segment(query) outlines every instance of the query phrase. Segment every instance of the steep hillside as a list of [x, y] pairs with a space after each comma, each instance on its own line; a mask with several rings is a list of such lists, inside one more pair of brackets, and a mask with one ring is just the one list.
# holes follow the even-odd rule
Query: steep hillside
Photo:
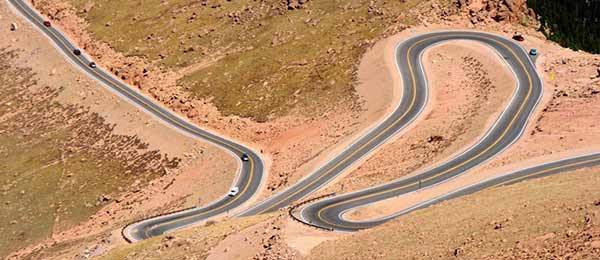
[[149, 181], [177, 167], [180, 160], [162, 155], [160, 151], [147, 149], [149, 145], [136, 136], [113, 134], [113, 125], [107, 123], [102, 117], [83, 106], [65, 105], [55, 102], [60, 89], [37, 85], [35, 75], [29, 69], [16, 67], [10, 62], [19, 52], [2, 49], [0, 53], [0, 81], [4, 83], [0, 91], [0, 180], [2, 184], [3, 209], [0, 214], [0, 233], [11, 234], [0, 242], [0, 256], [4, 256], [9, 252], [51, 236], [55, 232], [61, 232], [87, 219], [126, 188], [135, 185], [144, 185]]
[[[521, 167], [533, 158], [540, 161], [600, 147], [600, 132], [596, 126], [600, 97], [600, 57], [581, 52], [568, 51], [546, 40], [525, 1], [485, 0], [377, 1], [292, 1], [187, 1], [128, 1], [36, 0], [34, 5], [104, 66], [123, 80], [200, 125], [251, 143], [268, 159], [269, 175], [263, 198], [291, 184], [331, 157], [391, 108], [399, 95], [393, 55], [374, 43], [389, 36], [388, 47], [413, 34], [443, 29], [476, 29], [509, 36], [518, 31], [524, 34], [523, 48], [539, 48], [537, 65], [544, 80], [545, 95], [522, 138], [503, 154], [469, 174], [479, 178], [501, 167]], [[24, 122], [11, 122], [11, 129], [0, 134], [23, 143], [7, 143], [7, 151], [42, 149], [43, 155], [29, 152], [27, 160], [42, 165], [64, 160], [63, 144], [79, 147], [65, 163], [43, 168], [61, 174], [55, 185], [71, 195], [83, 185], [68, 172], [120, 173], [117, 184], [94, 175], [85, 181], [98, 183], [92, 207], [62, 198], [53, 222], [64, 233], [14, 254], [14, 258], [59, 259], [102, 255], [108, 259], [227, 259], [452, 258], [529, 258], [578, 256], [584, 258], [598, 254], [598, 197], [598, 168], [489, 190], [411, 214], [374, 229], [352, 234], [323, 233], [287, 219], [287, 212], [244, 219], [226, 219], [130, 245], [124, 244], [117, 230], [130, 220], [191, 205], [203, 204], [222, 194], [231, 179], [229, 157], [207, 147], [165, 152], [182, 143], [159, 145], [172, 135], [139, 137], [155, 131], [142, 123], [129, 132], [112, 133], [128, 121], [78, 105], [50, 102], [43, 105], [64, 111], [54, 117], [23, 114]], [[430, 105], [417, 122], [359, 167], [320, 192], [349, 192], [411, 174], [461, 151], [479, 137], [501, 111], [514, 88], [509, 71], [500, 68], [502, 59], [484, 48], [458, 42], [433, 49], [424, 57], [429, 78], [432, 82]], [[163, 174], [175, 157], [200, 160], [184, 179]], [[91, 130], [79, 122], [91, 122], [95, 129], [110, 131], [89, 142], [109, 143], [116, 140], [125, 147], [109, 146], [97, 153], [96, 146], [76, 143]], [[9, 64], [5, 75], [23, 74], [29, 81], [13, 81], [12, 91], [23, 97], [19, 84], [36, 81], [24, 64]], [[122, 162], [147, 154], [156, 159], [148, 172]], [[29, 122], [64, 119], [72, 125], [48, 124], [50, 136], [29, 134], [41, 126]], [[396, 212], [404, 203], [375, 204], [363, 209], [380, 214]], [[23, 192], [8, 179], [10, 203], [37, 191]], [[27, 88], [32, 93], [29, 105], [39, 96], [59, 94], [61, 89]], [[25, 220], [12, 217], [23, 210], [16, 206], [6, 218], [11, 233]], [[10, 240], [6, 252], [22, 247], [19, 240]], [[51, 235], [35, 231], [43, 236], [21, 240], [31, 244]], [[105, 157], [116, 158], [113, 165], [100, 161]], [[92, 219], [84, 225], [69, 228], [86, 218]], [[145, 174], [139, 183], [129, 177]], [[17, 52], [6, 50], [7, 61]], [[130, 147], [126, 156], [117, 152]], [[94, 98], [85, 88], [85, 98]], [[80, 88], [70, 88], [79, 96]], [[7, 81], [22, 79], [6, 76]], [[103, 184], [114, 190], [103, 191]]]
[[[140, 69], [137, 65], [142, 65], [138, 59], [126, 58], [137, 62], [128, 66], [115, 66], [110, 61], [106, 64], [112, 70], [130, 79], [142, 88], [157, 88], [143, 85], [143, 74], [146, 68], [151, 73], [160, 73], [162, 69], [178, 73], [177, 88], [196, 98], [211, 101], [223, 115], [237, 115], [263, 122], [270, 118], [283, 116], [293, 110], [309, 116], [316, 116], [333, 108], [343, 102], [357, 102], [352, 86], [354, 67], [371, 40], [377, 38], [386, 28], [397, 22], [411, 22], [403, 17], [403, 13], [419, 1], [282, 1], [278, 0], [256, 1], [196, 1], [186, 0], [168, 1], [135, 1], [37, 0], [36, 6], [53, 19], [60, 20], [65, 19], [69, 12], [74, 12], [88, 23], [87, 29], [94, 40], [104, 42], [126, 57], [136, 57], [151, 65]], [[95, 43], [89, 42], [84, 46], [97, 56], [104, 56], [95, 49]]]
[[430, 259], [434, 258], [447, 259], [566, 259], [593, 259], [600, 254], [600, 176], [598, 167], [567, 174], [529, 181], [523, 183], [495, 188], [443, 203], [408, 215], [373, 229], [359, 232], [334, 241], [325, 242], [313, 249], [305, 259]]
[[72, 247], [84, 252], [85, 243], [116, 242], [121, 240], [111, 238], [111, 232], [120, 230], [124, 224], [141, 217], [188, 206], [205, 204], [226, 192], [235, 177], [236, 162], [220, 149], [184, 136], [137, 109], [82, 73], [61, 56], [43, 35], [22, 20], [8, 8], [7, 1], [0, 4], [0, 23], [10, 25], [1, 27], [3, 36], [0, 42], [0, 158], [0, 231], [3, 235], [0, 241], [0, 259], [13, 252], [23, 259], [30, 252], [34, 252], [33, 259], [47, 258], [42, 255]]
[[527, 3], [536, 13], [540, 20], [540, 28], [548, 38], [566, 47], [576, 50], [582, 50], [594, 53], [600, 53], [600, 1], [570, 1], [548, 0], [528, 0]]
[[266, 191], [260, 196], [265, 197], [288, 186], [304, 176], [377, 120], [393, 105], [387, 90], [389, 86], [375, 85], [363, 93], [357, 93], [355, 73], [362, 54], [381, 36], [404, 29], [415, 21], [417, 13], [410, 11], [422, 1], [275, 1], [101, 1], [37, 0], [34, 6], [91, 55], [105, 68], [143, 92], [202, 126], [249, 143], [261, 150], [272, 162]]

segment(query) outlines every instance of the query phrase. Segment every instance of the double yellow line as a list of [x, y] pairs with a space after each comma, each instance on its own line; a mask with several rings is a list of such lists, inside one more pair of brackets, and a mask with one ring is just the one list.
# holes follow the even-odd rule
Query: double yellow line
[[[532, 93], [533, 85], [531, 76], [523, 63], [512, 49], [502, 42], [489, 38], [493, 41], [501, 45], [511, 52], [512, 54], [517, 60], [526, 73], [528, 78], [529, 88], [526, 98], [521, 104], [517, 112], [499, 137], [495, 141], [495, 142], [473, 157], [453, 167], [420, 181], [427, 181], [429, 180], [445, 174], [462, 166], [478, 158], [499, 143], [507, 133], [521, 113]], [[367, 199], [381, 195], [381, 194], [390, 193], [407, 187], [416, 185], [416, 183], [410, 183], [390, 190], [386, 190], [357, 197], [349, 200], [337, 202], [320, 209], [317, 213], [317, 218], [322, 221], [330, 225], [348, 228], [353, 228], [355, 227], [332, 223], [322, 217], [322, 213], [330, 208], [335, 207], [338, 205], [345, 204], [360, 200]], [[414, 73], [409, 57], [412, 49], [414, 46], [423, 41], [432, 38], [427, 38], [413, 44], [407, 51], [407, 59], [412, 76]], [[441, 35], [436, 37], [442, 37]]]
[[[409, 105], [402, 115], [387, 127], [381, 131], [371, 139], [367, 142], [356, 149], [342, 160], [334, 165], [328, 170], [317, 178], [302, 188], [280, 200], [284, 200], [290, 198], [303, 191], [310, 186], [321, 180], [331, 172], [337, 167], [342, 164], [351, 159], [352, 156], [359, 152], [365, 147], [371, 144], [374, 140], [378, 138], [385, 133], [390, 129], [395, 126], [395, 124], [404, 119], [408, 113], [412, 110], [416, 101], [416, 80], [413, 74], [411, 72], [412, 87], [412, 92], [413, 94]], [[257, 214], [261, 214], [270, 210], [278, 204], [275, 204]], [[413, 72], [412, 65], [407, 55], [408, 66], [409, 64], [410, 71]], [[427, 40], [426, 38], [415, 43], [413, 46], [423, 41]], [[408, 52], [410, 54], [411, 45]]]

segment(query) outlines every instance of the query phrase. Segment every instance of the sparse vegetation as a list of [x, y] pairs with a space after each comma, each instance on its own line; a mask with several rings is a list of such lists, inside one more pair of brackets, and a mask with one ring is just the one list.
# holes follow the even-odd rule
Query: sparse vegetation
[[490, 189], [442, 203], [407, 215], [380, 226], [333, 241], [324, 242], [311, 251], [311, 255], [305, 259], [367, 259], [371, 258], [388, 259], [539, 259], [592, 259], [600, 253], [600, 199], [600, 181], [599, 168], [595, 167], [515, 184]]
[[100, 259], [185, 259], [189, 257], [199, 259], [204, 259], [208, 256], [209, 250], [216, 246], [219, 242], [225, 239], [228, 235], [233, 234], [273, 217], [273, 214], [264, 214], [257, 216], [233, 219], [201, 227], [181, 231], [174, 234], [169, 234], [156, 237], [136, 243], [119, 247], [102, 256]]
[[[143, 1], [106, 1], [68, 0], [89, 23], [89, 31], [98, 39], [108, 43], [118, 51], [130, 56], [140, 56], [162, 67], [183, 72], [185, 76], [178, 82], [183, 88], [199, 98], [210, 99], [223, 114], [249, 117], [261, 121], [286, 114], [293, 110], [310, 115], [315, 115], [335, 106], [341, 102], [355, 102], [356, 98], [352, 88], [354, 68], [366, 48], [389, 27], [412, 21], [407, 11], [421, 1], [413, 0], [405, 1], [357, 0], [307, 1], [303, 4], [293, 1], [266, 0], [262, 1], [202, 1], [180, 0], [166, 2], [157, 0]], [[35, 1], [39, 7], [44, 5], [45, 1]]]
[[107, 203], [115, 199], [120, 191], [129, 190], [132, 184], [141, 185], [165, 172], [165, 168], [172, 168], [177, 166], [179, 159], [170, 159], [156, 151], [148, 150], [147, 145], [135, 136], [116, 135], [112, 133], [113, 125], [107, 124], [103, 118], [81, 106], [60, 104], [54, 100], [61, 90], [56, 88], [38, 85], [34, 75], [30, 69], [15, 67], [10, 61], [18, 55], [16, 51], [0, 50], [0, 118], [0, 199], [2, 206], [0, 213], [0, 233], [5, 234], [0, 241], [0, 258], [10, 252], [47, 238], [54, 232], [60, 232], [87, 219]]

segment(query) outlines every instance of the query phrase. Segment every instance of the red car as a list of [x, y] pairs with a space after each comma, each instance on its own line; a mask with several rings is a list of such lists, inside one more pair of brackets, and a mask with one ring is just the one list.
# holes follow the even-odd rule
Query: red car
[[52, 26], [51, 25], [50, 21], [45, 21], [43, 22], [44, 26], [48, 27]]

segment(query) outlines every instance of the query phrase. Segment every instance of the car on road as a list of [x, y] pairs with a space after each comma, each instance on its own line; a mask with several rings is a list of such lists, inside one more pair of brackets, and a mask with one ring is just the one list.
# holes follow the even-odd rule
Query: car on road
[[249, 156], [245, 153], [244, 152], [241, 156], [241, 160], [244, 161], [249, 161]]
[[45, 21], [43, 22], [44, 26], [49, 27], [51, 27], [51, 22], [49, 21]]
[[529, 53], [530, 55], [535, 56], [539, 53], [538, 52], [537, 49], [533, 48], [532, 48]]
[[89, 67], [93, 68], [97, 68], [97, 66], [95, 62], [90, 62], [89, 65]]
[[73, 52], [73, 54], [77, 56], [81, 55], [81, 51], [78, 49], [74, 49]]
[[239, 192], [239, 187], [236, 186], [234, 187], [229, 191], [228, 195], [229, 197], [233, 197], [237, 195]]

